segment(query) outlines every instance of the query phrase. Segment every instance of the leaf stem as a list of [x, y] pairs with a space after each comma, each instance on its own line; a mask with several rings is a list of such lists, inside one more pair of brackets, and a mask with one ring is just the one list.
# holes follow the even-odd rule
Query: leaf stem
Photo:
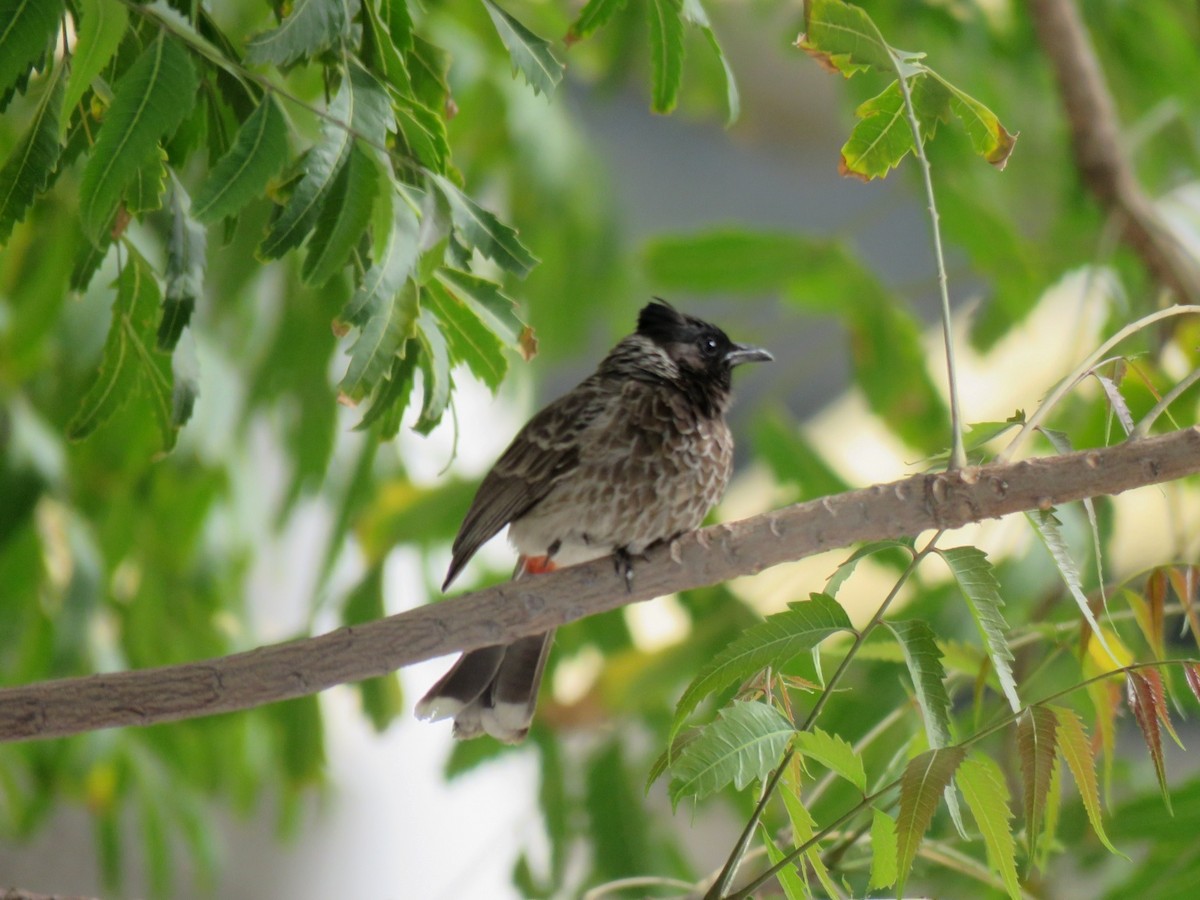
[[1179, 397], [1183, 393], [1200, 379], [1200, 366], [1190, 373], [1163, 396], [1161, 400], [1142, 418], [1129, 436], [1127, 440], [1136, 440], [1146, 437], [1157, 418], [1163, 414]]

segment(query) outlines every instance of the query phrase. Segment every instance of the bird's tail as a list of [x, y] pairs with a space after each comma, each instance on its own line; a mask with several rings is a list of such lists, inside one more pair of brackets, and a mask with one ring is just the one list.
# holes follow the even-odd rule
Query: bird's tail
[[[520, 743], [527, 734], [535, 711], [539, 687], [554, 634], [552, 630], [542, 634], [524, 637], [508, 645], [493, 645], [464, 653], [451, 669], [426, 694], [416, 706], [416, 716], [429, 720], [454, 719], [453, 736], [458, 739], [470, 739], [486, 734], [506, 743]], [[513, 578], [553, 571], [556, 567], [549, 557], [529, 557], [521, 556]]]

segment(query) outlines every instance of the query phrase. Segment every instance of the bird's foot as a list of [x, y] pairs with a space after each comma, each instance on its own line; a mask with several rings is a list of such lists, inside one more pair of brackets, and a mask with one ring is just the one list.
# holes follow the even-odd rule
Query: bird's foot
[[628, 593], [632, 593], [633, 581], [633, 556], [626, 548], [622, 547], [615, 550], [613, 555], [614, 563], [614, 567], [618, 575], [624, 578], [626, 588]]

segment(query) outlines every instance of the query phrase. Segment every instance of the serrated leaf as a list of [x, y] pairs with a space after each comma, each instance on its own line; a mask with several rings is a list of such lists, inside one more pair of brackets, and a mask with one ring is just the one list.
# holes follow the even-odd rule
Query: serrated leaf
[[296, 0], [289, 13], [276, 28], [260, 33], [249, 40], [246, 48], [245, 61], [252, 64], [271, 63], [283, 67], [303, 57], [312, 57], [343, 39], [349, 33], [351, 16], [358, 3], [344, 0]]
[[58, 118], [63, 96], [63, 72], [66, 66], [60, 63], [49, 75], [41, 98], [25, 133], [16, 145], [0, 170], [0, 246], [6, 242], [16, 223], [22, 220], [37, 194], [44, 191], [57, 164], [61, 153]]
[[161, 302], [161, 294], [148, 263], [134, 250], [129, 249], [117, 281], [117, 296], [113, 304], [112, 321], [102, 353], [97, 376], [81, 400], [79, 408], [66, 428], [69, 440], [82, 440], [107, 420], [130, 399], [139, 388], [146, 391], [162, 435], [164, 452], [173, 448], [179, 423], [174, 406], [171, 357], [155, 350], [155, 337]]
[[197, 191], [193, 204], [193, 214], [197, 221], [207, 224], [237, 213], [249, 202], [262, 194], [269, 181], [283, 166], [287, 157], [287, 130], [285, 120], [269, 93], [240, 127], [227, 153], [213, 166]]
[[206, 232], [190, 215], [190, 204], [185, 190], [172, 172], [169, 206], [170, 210], [170, 230], [167, 243], [167, 257], [163, 312], [157, 333], [156, 345], [159, 350], [169, 352], [175, 348], [183, 330], [188, 324], [197, 301], [203, 291], [206, 263]]
[[1014, 712], [1020, 711], [1021, 705], [1012, 671], [1013, 657], [1006, 638], [1008, 626], [1001, 611], [1003, 605], [993, 567], [984, 552], [974, 547], [966, 546], [938, 551], [953, 573], [968, 604], [1004, 694]]
[[913, 758], [906, 766], [901, 778], [900, 807], [896, 824], [897, 846], [898, 895], [903, 895], [903, 887], [920, 844], [931, 823], [940, 797], [949, 785], [965, 755], [965, 750], [959, 746], [927, 750]]
[[1051, 710], [1056, 717], [1058, 747], [1071, 772], [1093, 830], [1100, 841], [1111, 853], [1122, 855], [1111, 843], [1104, 829], [1095, 765], [1093, 748], [1082, 721], [1078, 714], [1072, 709], [1052, 706]]
[[440, 325], [447, 342], [452, 360], [466, 364], [472, 373], [495, 392], [506, 374], [508, 365], [500, 340], [476, 314], [473, 310], [448, 291], [440, 281], [434, 280], [426, 285], [423, 301], [432, 311]]
[[805, 757], [816, 761], [857, 787], [861, 793], [866, 793], [866, 776], [861, 757], [857, 755], [849, 742], [839, 736], [830, 734], [814, 726], [810, 731], [797, 734], [796, 749]]
[[[322, 285], [341, 272], [364, 233], [370, 220], [374, 201], [380, 182], [377, 169], [371, 158], [356, 143], [331, 186], [316, 221], [301, 273], [303, 280], [312, 285]], [[391, 190], [389, 181], [385, 190]]]
[[940, 660], [942, 655], [937, 645], [934, 633], [927, 623], [920, 620], [890, 621], [885, 623], [896, 637], [903, 651], [905, 661], [911, 675], [919, 704], [922, 710], [930, 746], [935, 749], [949, 745], [952, 740], [950, 721], [950, 701], [944, 683], [945, 673]]
[[172, 132], [190, 111], [197, 89], [196, 74], [188, 54], [172, 39], [163, 34], [147, 47], [114, 87], [114, 99], [105, 116], [83, 172], [80, 190], [80, 212], [85, 231], [93, 243], [98, 243], [109, 228], [122, 193], [157, 147], [158, 141]]
[[445, 51], [426, 40], [418, 34], [412, 32], [412, 46], [406, 56], [414, 92], [422, 104], [431, 109], [440, 111], [445, 108], [450, 95], [447, 73], [449, 68], [449, 56]]
[[520, 71], [535, 93], [543, 92], [549, 95], [562, 78], [563, 66], [552, 53], [550, 42], [533, 33], [521, 22], [491, 0], [481, 0], [512, 60], [514, 71]]
[[1160, 727], [1160, 722], [1165, 713], [1159, 706], [1158, 695], [1153, 686], [1141, 671], [1130, 671], [1126, 673], [1127, 683], [1127, 698], [1129, 706], [1149, 751], [1159, 785], [1163, 800], [1169, 814], [1173, 815], [1171, 800], [1166, 778], [1164, 757]]
[[1011, 827], [1010, 795], [1002, 772], [997, 764], [987, 756], [978, 753], [965, 758], [956, 773], [956, 782], [983, 837], [990, 868], [999, 874], [1010, 897], [1019, 900], [1022, 895], [1015, 863], [1015, 843]]
[[878, 809], [873, 809], [870, 843], [872, 855], [869, 887], [873, 890], [888, 887], [896, 883], [898, 875], [896, 821], [887, 813]]
[[764, 703], [736, 701], [721, 712], [717, 720], [701, 729], [698, 737], [683, 749], [671, 767], [672, 778], [669, 791], [673, 807], [684, 797], [701, 799], [732, 783], [740, 790], [754, 780], [764, 778], [777, 763], [795, 732], [791, 723], [772, 707]]
[[726, 127], [733, 126], [740, 114], [740, 96], [733, 71], [704, 8], [700, 0], [683, 0], [682, 11], [686, 21], [699, 27], [722, 67], [726, 90], [727, 114]]
[[682, 75], [682, 66], [684, 53], [682, 7], [682, 0], [649, 0], [647, 7], [652, 68], [652, 108], [655, 113], [670, 113], [676, 106]]
[[504, 269], [523, 279], [539, 261], [520, 243], [515, 230], [501, 222], [496, 216], [484, 209], [463, 193], [450, 181], [441, 175], [431, 174], [432, 180], [449, 205], [453, 222], [466, 244]]
[[1097, 622], [1082, 588], [1079, 574], [1061, 533], [1061, 524], [1051, 511], [1036, 510], [1025, 514], [1046, 547], [1083, 616], [1103, 648], [1117, 667], [1121, 665], [1119, 658], [1106, 638], [1104, 633]]
[[66, 89], [64, 107], [68, 114], [63, 121], [64, 129], [71, 113], [95, 78], [100, 73], [116, 51], [126, 31], [128, 24], [128, 8], [118, 0], [80, 0], [80, 18], [78, 22], [78, 36], [71, 58], [70, 72]]
[[409, 338], [400, 352], [394, 358], [383, 383], [376, 389], [371, 406], [355, 429], [364, 430], [379, 422], [379, 436], [386, 440], [394, 438], [398, 433], [404, 412], [412, 391], [414, 376], [420, 351], [420, 345], [416, 338]]
[[525, 360], [529, 361], [536, 355], [537, 345], [530, 329], [518, 316], [515, 301], [508, 297], [496, 283], [455, 268], [443, 267], [436, 272], [436, 278], [464, 303], [471, 307], [475, 313], [504, 343], [517, 349]]
[[[840, 173], [866, 180], [884, 177], [916, 148], [899, 83], [894, 81], [883, 92], [861, 104], [854, 112], [858, 120], [841, 150]], [[925, 75], [918, 75], [909, 82], [910, 97], [924, 141], [932, 136], [938, 123], [948, 117], [950, 98], [937, 81]]]
[[303, 176], [259, 249], [260, 255], [266, 259], [275, 259], [301, 244], [315, 225], [320, 211], [342, 167], [349, 157], [357, 135], [379, 147], [385, 142], [387, 133], [395, 127], [390, 101], [386, 91], [374, 77], [359, 65], [351, 65], [329, 108], [328, 117], [322, 120], [321, 139], [308, 154]]
[[805, 4], [805, 33], [796, 44], [826, 68], [849, 77], [868, 68], [891, 71], [893, 66], [890, 48], [867, 13], [859, 7], [836, 0], [811, 0]]
[[988, 162], [1000, 170], [1004, 169], [1016, 143], [1017, 135], [1006, 130], [992, 110], [982, 103], [930, 69], [930, 75], [938, 80], [950, 96], [949, 107], [962, 123], [974, 150]]
[[1197, 700], [1200, 700], [1200, 664], [1192, 663], [1188, 663], [1184, 665], [1185, 680], [1188, 686]]
[[64, 9], [64, 0], [0, 0], [0, 97], [7, 96], [12, 89], [46, 53], [55, 37]]
[[[811, 895], [800, 873], [797, 863], [793, 861], [779, 870], [775, 876], [786, 900], [808, 900]], [[766, 825], [760, 822], [761, 837], [769, 860], [772, 866], [778, 865], [784, 858], [785, 854], [774, 842]]]
[[413, 335], [419, 310], [416, 284], [406, 279], [395, 292], [374, 291], [361, 313], [361, 331], [350, 352], [350, 361], [345, 375], [339, 384], [339, 394], [352, 403], [356, 403], [376, 389], [391, 369], [394, 358], [406, 340]]
[[439, 424], [449, 401], [452, 384], [450, 358], [445, 339], [437, 323], [427, 309], [422, 309], [418, 317], [417, 334], [424, 352], [419, 362], [423, 375], [423, 405], [419, 418], [412, 428], [419, 433], [428, 434]]
[[[135, 173], [124, 191], [124, 211], [129, 217], [162, 209], [162, 198], [166, 188], [167, 176], [167, 152], [161, 145], [157, 145]], [[119, 216], [113, 226], [114, 236], [119, 237], [123, 232], [127, 219]]]
[[434, 172], [445, 174], [450, 153], [449, 141], [444, 120], [433, 110], [427, 107], [414, 97], [401, 96], [396, 102], [395, 109], [397, 124], [397, 143], [402, 152]]
[[834, 573], [828, 577], [824, 592], [835, 597], [837, 592], [853, 573], [859, 562], [872, 555], [892, 549], [904, 550], [911, 557], [913, 550], [911, 542], [907, 540], [897, 539], [889, 539], [866, 543], [857, 549], [835, 569]]
[[626, 6], [628, 0], [588, 0], [568, 30], [566, 40], [568, 45], [580, 40], [588, 38], [607, 23], [614, 15]]
[[736, 682], [744, 680], [768, 665], [782, 666], [800, 653], [816, 647], [822, 640], [840, 631], [853, 631], [849, 618], [839, 604], [827, 595], [812, 593], [810, 601], [790, 603], [788, 610], [768, 617], [762, 622], [747, 629], [701, 669], [686, 689], [678, 702], [671, 731], [672, 738], [688, 716], [705, 697]]
[[[801, 772], [799, 760], [793, 757], [789, 762], [782, 778], [782, 787], [780, 791], [792, 830], [792, 841], [797, 848], [816, 838], [817, 823], [801, 799]], [[830, 897], [840, 896], [841, 892], [833, 883], [826, 865], [822, 858], [820, 842], [816, 841], [803, 853], [804, 865], [800, 872], [807, 886], [808, 870], [812, 872]]]
[[1050, 788], [1052, 771], [1057, 762], [1057, 720], [1051, 711], [1039, 706], [1029, 707], [1018, 719], [1017, 740], [1024, 792], [1024, 804], [1028, 853], [1031, 858], [1036, 857], [1037, 845], [1041, 833], [1046, 800]]
[[378, 75], [399, 94], [411, 93], [412, 86], [403, 57], [380, 13], [376, 8], [376, 0], [368, 0], [362, 6], [363, 14], [361, 18], [363, 30], [361, 57], [365, 64]]
[[387, 299], [395, 296], [412, 273], [418, 259], [420, 222], [411, 207], [401, 201], [391, 204], [392, 222], [387, 242], [380, 256], [368, 270], [340, 317], [346, 323], [360, 326], [370, 319]]

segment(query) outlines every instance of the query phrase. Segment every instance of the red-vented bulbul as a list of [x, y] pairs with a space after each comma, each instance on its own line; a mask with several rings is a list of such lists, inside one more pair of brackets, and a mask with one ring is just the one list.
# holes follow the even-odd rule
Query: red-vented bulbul
[[[519, 557], [515, 578], [616, 554], [619, 569], [630, 577], [629, 560], [655, 544], [695, 529], [723, 494], [732, 470], [733, 441], [724, 416], [731, 399], [731, 370], [740, 363], [773, 359], [766, 350], [732, 342], [722, 330], [656, 299], [640, 311], [636, 332], [620, 341], [586, 380], [531, 418], [483, 480], [453, 544], [453, 556], [443, 587], [444, 591], [479, 548], [505, 526]], [[417, 716], [433, 720], [454, 717], [454, 737], [465, 739], [487, 734], [511, 744], [524, 739], [533, 716], [542, 673], [553, 635], [553, 631], [465, 653], [416, 706]]]

